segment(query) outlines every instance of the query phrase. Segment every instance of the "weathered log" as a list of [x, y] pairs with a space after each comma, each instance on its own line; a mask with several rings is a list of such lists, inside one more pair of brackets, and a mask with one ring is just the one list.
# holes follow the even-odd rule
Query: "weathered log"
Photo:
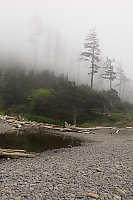
[[0, 150], [1, 153], [1, 150], [4, 152], [4, 151], [9, 152], [15, 152], [26, 153], [26, 151], [24, 150], [12, 149], [1, 149]]
[[24, 157], [31, 158], [35, 157], [35, 154], [31, 153], [28, 153], [24, 150], [20, 150], [6, 149], [0, 149], [0, 157], [6, 157], [15, 158]]

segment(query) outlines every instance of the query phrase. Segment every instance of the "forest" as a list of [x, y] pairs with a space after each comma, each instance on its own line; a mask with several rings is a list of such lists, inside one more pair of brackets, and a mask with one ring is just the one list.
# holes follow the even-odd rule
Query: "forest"
[[[95, 90], [86, 85], [78, 85], [73, 81], [68, 80], [68, 77], [63, 75], [58, 76], [51, 72], [47, 70], [42, 71], [36, 70], [28, 70], [28, 71], [24, 68], [16, 66], [14, 67], [7, 67], [3, 66], [5, 67], [0, 67], [0, 108], [1, 112], [10, 115], [20, 115], [30, 120], [40, 121], [45, 122], [58, 124], [63, 125], [65, 121], [74, 124], [92, 123], [96, 121], [98, 125], [99, 124], [113, 121], [118, 123], [116, 115], [119, 117], [123, 115], [125, 120], [127, 120], [125, 116], [133, 109], [133, 105], [127, 102], [123, 102], [120, 98], [117, 91], [111, 88], [110, 90], [98, 91]], [[116, 121], [111, 117], [111, 113], [115, 113]]]
[[[43, 68], [40, 69], [37, 61], [40, 58], [35, 55], [34, 66], [28, 68], [21, 62], [17, 62], [17, 60], [7, 61], [1, 62], [0, 67], [0, 112], [9, 115], [21, 116], [28, 120], [64, 125], [65, 121], [71, 124], [83, 126], [105, 125], [128, 126], [132, 126], [133, 110], [133, 105], [128, 101], [124, 101], [128, 98], [123, 94], [128, 91], [128, 96], [132, 96], [132, 93], [126, 88], [128, 87], [127, 82], [131, 82], [125, 75], [124, 71], [120, 66], [116, 68], [117, 65], [115, 59], [105, 58], [101, 58], [101, 51], [99, 45], [99, 41], [95, 30], [90, 30], [87, 35], [83, 44], [83, 48], [79, 55], [80, 61], [84, 67], [88, 69], [88, 84], [81, 81], [79, 82], [67, 73], [58, 72], [58, 62], [55, 62], [56, 65], [54, 71], [49, 64], [49, 68], [45, 63]], [[73, 68], [72, 63], [68, 68]], [[125, 80], [127, 85], [125, 89]], [[114, 87], [114, 82], [117, 87]], [[62, 64], [62, 68], [64, 68], [63, 63]], [[74, 73], [72, 70], [71, 75]], [[62, 55], [61, 50], [60, 53]]]
[[[115, 59], [112, 59], [108, 57], [102, 58], [99, 42], [96, 30], [94, 29], [89, 31], [82, 45], [83, 47], [78, 57], [79, 57], [78, 61], [82, 67], [78, 76], [79, 78], [83, 69], [85, 78], [85, 74], [84, 68], [88, 69], [88, 79], [87, 83], [83, 81], [77, 81], [77, 79], [73, 77], [74, 72], [73, 69], [73, 63], [69, 63], [65, 68], [66, 72], [63, 73], [58, 67], [59, 63], [59, 58], [56, 53], [54, 58], [55, 62], [54, 71], [50, 63], [45, 62], [43, 67], [40, 69], [39, 62], [40, 58], [37, 53], [38, 47], [35, 45], [36, 53], [34, 56], [33, 66], [24, 67], [26, 66], [22, 62], [18, 62], [16, 58], [11, 60], [1, 61], [0, 68], [0, 112], [9, 115], [21, 116], [28, 120], [42, 122], [64, 125], [65, 121], [71, 124], [82, 126], [106, 125], [107, 126], [111, 125], [120, 126], [132, 126], [133, 110], [133, 105], [127, 101], [133, 94], [127, 90], [131, 80], [127, 78], [122, 68]], [[60, 52], [60, 60], [64, 53], [63, 50], [58, 52], [58, 56]], [[62, 68], [64, 69], [65, 62], [62, 58]], [[78, 72], [78, 69], [74, 70]], [[36, 42], [38, 42], [38, 38]]]

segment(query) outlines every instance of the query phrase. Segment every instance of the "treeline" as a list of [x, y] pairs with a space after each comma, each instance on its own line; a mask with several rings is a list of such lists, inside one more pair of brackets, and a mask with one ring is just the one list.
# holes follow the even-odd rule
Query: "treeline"
[[43, 118], [47, 119], [56, 120], [56, 122], [61, 121], [63, 122], [66, 121], [73, 124], [85, 122], [91, 120], [95, 118], [96, 113], [122, 112], [126, 113], [128, 109], [129, 109], [133, 106], [129, 104], [122, 102], [119, 97], [117, 91], [110, 89], [112, 90], [98, 92], [85, 85], [76, 86], [75, 82], [69, 81], [67, 77], [63, 75], [57, 76], [54, 73], [47, 70], [42, 71], [32, 70], [27, 70], [21, 67], [0, 67], [0, 110], [6, 111], [7, 114], [17, 114], [35, 116], [39, 116]]

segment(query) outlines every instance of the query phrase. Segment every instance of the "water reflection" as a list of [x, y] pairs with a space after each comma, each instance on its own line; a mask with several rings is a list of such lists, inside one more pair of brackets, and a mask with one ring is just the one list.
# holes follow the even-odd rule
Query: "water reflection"
[[0, 147], [3, 148], [22, 149], [23, 149], [29, 152], [42, 152], [49, 149], [55, 149], [60, 148], [73, 146], [77, 146], [81, 145], [81, 141], [78, 139], [73, 138], [69, 136], [64, 136], [48, 134], [32, 133], [24, 133], [20, 135], [18, 135], [15, 133], [11, 134], [4, 134], [6, 135], [1, 134], [0, 137]]

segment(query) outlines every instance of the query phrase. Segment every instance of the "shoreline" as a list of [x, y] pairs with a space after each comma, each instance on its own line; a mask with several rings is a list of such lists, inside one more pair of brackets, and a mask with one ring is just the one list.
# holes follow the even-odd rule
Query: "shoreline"
[[3, 200], [53, 200], [80, 200], [97, 199], [89, 197], [90, 193], [98, 197], [99, 200], [115, 200], [119, 199], [124, 200], [129, 200], [133, 199], [133, 191], [132, 187], [133, 173], [133, 130], [129, 129], [130, 130], [123, 130], [118, 134], [109, 135], [106, 131], [101, 133], [89, 134], [85, 136], [98, 142], [86, 143], [85, 145], [76, 147], [51, 150], [41, 153], [37, 158], [0, 160], [0, 168], [1, 172], [0, 183], [0, 199]]
[[70, 136], [80, 138], [84, 139], [83, 140], [88, 138], [88, 136], [93, 136], [97, 135], [96, 139], [97, 139], [99, 134], [101, 138], [102, 137], [104, 132], [104, 135], [116, 134], [116, 136], [120, 132], [126, 131], [129, 132], [133, 130], [133, 127], [122, 128], [112, 127], [99, 127], [85, 128], [77, 127], [73, 126], [61, 127], [57, 125], [45, 123], [40, 123], [33, 121], [34, 122], [29, 121], [19, 120], [17, 118], [9, 116], [5, 115], [7, 116], [0, 115], [0, 134], [5, 134], [14, 133], [21, 134], [26, 131], [28, 131], [32, 133], [37, 133], [52, 134], [65, 136]]

